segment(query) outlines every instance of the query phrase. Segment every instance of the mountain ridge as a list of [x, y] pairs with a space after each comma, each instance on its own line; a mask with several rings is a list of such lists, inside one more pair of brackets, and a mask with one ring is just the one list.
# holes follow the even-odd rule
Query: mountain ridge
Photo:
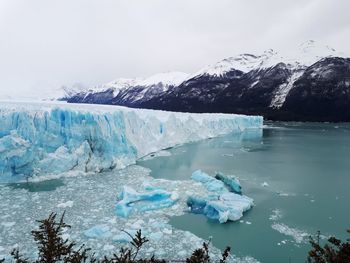
[[[336, 121], [350, 121], [349, 107], [350, 103], [350, 97], [347, 105], [342, 97], [348, 92], [350, 80], [350, 59], [344, 58], [341, 53], [327, 46], [317, 45], [315, 41], [307, 41], [299, 46], [297, 52], [292, 53], [288, 56], [283, 56], [271, 49], [264, 52], [260, 55], [242, 54], [224, 59], [201, 69], [192, 75], [178, 72], [159, 73], [146, 79], [139, 79], [129, 80], [128, 85], [124, 86], [118, 82], [111, 82], [94, 89], [77, 93], [66, 99], [69, 103], [91, 103], [120, 105], [138, 108], [148, 108], [174, 111], [239, 113], [254, 115], [263, 115], [266, 119], [281, 120]], [[318, 116], [315, 110], [302, 107], [305, 111], [304, 117], [295, 104], [299, 101], [319, 109], [323, 113]], [[324, 100], [316, 94], [331, 95], [331, 100]], [[294, 96], [303, 96], [303, 90], [308, 92], [308, 97], [301, 100]], [[327, 115], [320, 109], [328, 108], [332, 115]], [[300, 82], [306, 82], [313, 86], [311, 90]], [[319, 91], [318, 86], [324, 86], [328, 91]], [[309, 101], [315, 101], [315, 95], [319, 104]]]

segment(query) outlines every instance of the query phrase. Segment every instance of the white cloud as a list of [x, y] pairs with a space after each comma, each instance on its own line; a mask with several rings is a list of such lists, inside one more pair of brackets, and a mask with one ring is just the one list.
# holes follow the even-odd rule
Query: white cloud
[[90, 86], [106, 82], [118, 77], [127, 77], [146, 76], [158, 72], [173, 70], [191, 72], [217, 60], [243, 52], [260, 52], [269, 48], [285, 51], [291, 50], [304, 40], [313, 39], [350, 54], [350, 21], [348, 14], [350, 7], [350, 0], [291, 0], [287, 1], [275, 0], [249, 0], [245, 1], [223, 0], [102, 0], [98, 1], [76, 0], [47, 1], [43, 0], [0, 0], [0, 94], [30, 93], [44, 89], [56, 88], [64, 84], [83, 82]]

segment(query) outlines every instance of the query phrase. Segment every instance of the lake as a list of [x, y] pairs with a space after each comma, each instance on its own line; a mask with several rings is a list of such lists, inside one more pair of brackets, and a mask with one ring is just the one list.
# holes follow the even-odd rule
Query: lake
[[189, 231], [205, 239], [212, 237], [213, 244], [222, 249], [226, 246], [230, 246], [236, 255], [250, 255], [263, 262], [305, 262], [309, 248], [308, 236], [320, 230], [324, 236], [335, 235], [344, 239], [347, 238], [345, 230], [350, 227], [350, 211], [348, 203], [350, 199], [350, 124], [266, 123], [261, 136], [244, 136], [238, 140], [236, 134], [185, 145], [169, 150], [172, 155], [139, 162], [138, 164], [150, 168], [152, 177], [174, 180], [188, 179], [194, 170], [199, 169], [211, 174], [218, 171], [239, 176], [243, 188], [244, 194], [254, 199], [256, 206], [243, 217], [243, 221], [220, 224], [207, 219], [203, 215], [187, 214], [173, 218], [169, 221], [174, 227]]

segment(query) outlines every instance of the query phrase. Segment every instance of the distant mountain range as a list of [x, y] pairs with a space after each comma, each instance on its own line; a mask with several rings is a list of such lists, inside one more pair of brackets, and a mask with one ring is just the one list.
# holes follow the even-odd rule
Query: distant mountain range
[[70, 103], [87, 103], [120, 105], [138, 108], [145, 108], [189, 112], [212, 112], [233, 113], [253, 115], [261, 115], [270, 120], [311, 121], [350, 121], [350, 58], [327, 46], [321, 46], [311, 40], [300, 45], [294, 54], [283, 56], [272, 50], [267, 50], [262, 55], [243, 54], [225, 59], [213, 65], [208, 66], [191, 75], [179, 72], [160, 73], [145, 79], [119, 79], [97, 87], [86, 89], [73, 89], [65, 88], [65, 95], [59, 98]]

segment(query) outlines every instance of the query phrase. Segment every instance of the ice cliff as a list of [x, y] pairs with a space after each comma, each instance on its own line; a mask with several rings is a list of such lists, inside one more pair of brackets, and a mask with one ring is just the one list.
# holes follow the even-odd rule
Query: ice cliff
[[77, 172], [99, 172], [115, 168], [122, 168], [135, 162], [137, 158], [175, 145], [217, 136], [233, 132], [240, 132], [248, 128], [260, 128], [262, 124], [262, 117], [227, 114], [207, 114], [177, 113], [149, 110], [133, 109], [115, 106], [79, 105], [59, 103], [30, 103], [0, 102], [0, 182], [17, 181], [27, 177]]

